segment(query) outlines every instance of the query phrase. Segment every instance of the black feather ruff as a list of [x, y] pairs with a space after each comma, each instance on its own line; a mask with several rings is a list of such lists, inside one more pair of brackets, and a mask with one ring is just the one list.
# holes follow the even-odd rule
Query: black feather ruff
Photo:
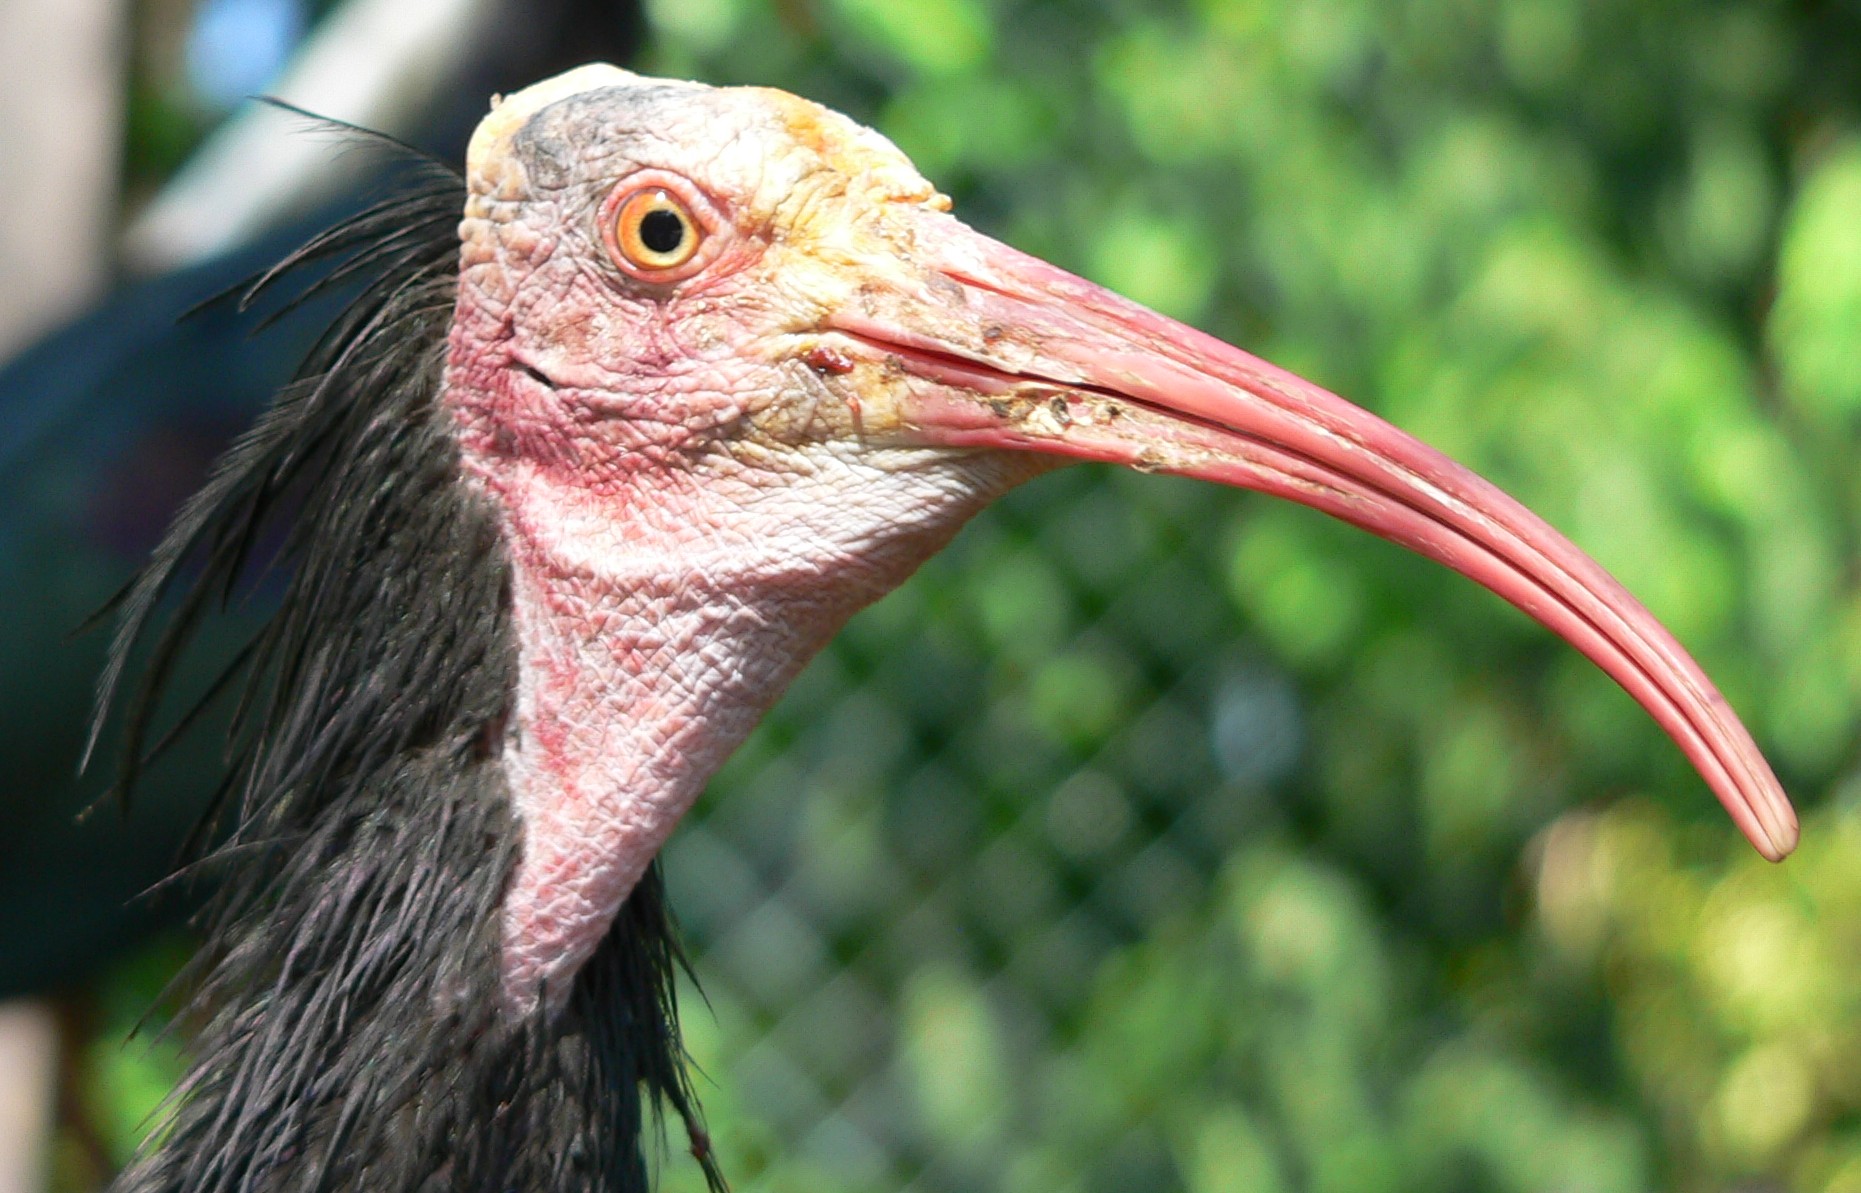
[[[692, 1097], [676, 1024], [673, 979], [682, 962], [656, 866], [628, 901], [558, 1015], [513, 1023], [498, 1004], [498, 910], [521, 843], [498, 754], [517, 679], [507, 564], [494, 510], [464, 483], [440, 391], [457, 275], [464, 182], [442, 165], [421, 163], [418, 183], [316, 238], [242, 293], [243, 307], [312, 270], [290, 305], [331, 286], [363, 287], [256, 427], [231, 448], [139, 575], [112, 605], [120, 625], [100, 690], [98, 728], [114, 703], [124, 708], [123, 798], [150, 757], [156, 711], [198, 626], [274, 567], [288, 573], [281, 604], [222, 683], [200, 701], [237, 697], [224, 784], [199, 834], [200, 859], [222, 883], [201, 924], [206, 946], [177, 984], [185, 1013], [201, 1024], [190, 1069], [140, 1156], [112, 1187], [120, 1193], [343, 1190], [632, 1191], [649, 1187], [648, 1113], [668, 1104], [681, 1118], [713, 1188], [722, 1188]], [[146, 648], [149, 660], [132, 688], [128, 661]]]

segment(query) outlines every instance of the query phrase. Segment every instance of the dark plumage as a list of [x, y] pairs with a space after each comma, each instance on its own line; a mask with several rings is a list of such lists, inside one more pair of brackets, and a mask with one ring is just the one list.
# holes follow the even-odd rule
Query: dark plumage
[[333, 264], [292, 299], [358, 280], [363, 288], [259, 425], [230, 451], [119, 602], [121, 625], [101, 694], [115, 697], [138, 644], [153, 640], [152, 661], [128, 705], [123, 793], [131, 789], [175, 662], [204, 616], [274, 565], [291, 572], [281, 604], [227, 684], [239, 688], [239, 715], [217, 816], [231, 816], [230, 834], [201, 861], [225, 879], [204, 924], [209, 945], [184, 976], [188, 1009], [204, 1021], [168, 1138], [119, 1178], [120, 1191], [369, 1188], [645, 1189], [642, 1123], [650, 1100], [668, 1102], [704, 1151], [675, 1027], [673, 972], [680, 958], [656, 871], [635, 893], [555, 1021], [500, 1022], [497, 1012], [497, 910], [518, 846], [504, 774], [489, 762], [510, 713], [515, 668], [504, 552], [486, 501], [459, 483], [458, 452], [436, 401], [457, 274], [456, 226], [465, 191], [457, 174], [427, 163], [417, 187], [322, 234], [244, 292], [247, 305], [320, 264]]

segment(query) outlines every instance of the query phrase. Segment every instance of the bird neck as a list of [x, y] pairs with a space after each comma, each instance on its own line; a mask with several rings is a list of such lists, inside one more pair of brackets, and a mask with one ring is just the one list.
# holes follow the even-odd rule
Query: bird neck
[[507, 1008], [522, 1014], [542, 1003], [553, 1011], [646, 868], [708, 781], [795, 676], [855, 611], [896, 586], [949, 539], [968, 517], [1030, 472], [1022, 461], [905, 453], [840, 454], [833, 445], [785, 445], [776, 469], [753, 442], [720, 439], [715, 428], [730, 424], [728, 397], [688, 394], [712, 432], [615, 414], [612, 397], [543, 386], [526, 369], [462, 356], [457, 332], [448, 392], [466, 468], [500, 512], [512, 571], [512, 610], [518, 646], [517, 702], [501, 748], [524, 841], [503, 909], [503, 986]]
[[[813, 601], [749, 575], [685, 568], [665, 556], [620, 553], [596, 569], [574, 563], [553, 534], [526, 517], [511, 537], [513, 610], [519, 650], [517, 699], [503, 754], [524, 843], [503, 907], [503, 973], [506, 1004], [527, 1011], [540, 997], [554, 1007], [606, 933], [615, 913], [712, 775], [742, 742], [792, 678], [858, 604], [878, 594], [870, 590]], [[522, 508], [531, 514], [549, 498], [532, 492]]]

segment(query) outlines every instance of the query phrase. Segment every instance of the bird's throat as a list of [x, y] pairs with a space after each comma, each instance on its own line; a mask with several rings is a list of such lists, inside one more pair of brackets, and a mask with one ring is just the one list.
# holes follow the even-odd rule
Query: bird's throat
[[498, 435], [482, 430], [497, 408], [455, 389], [464, 464], [500, 510], [512, 573], [511, 601], [518, 642], [518, 691], [499, 747], [524, 839], [503, 909], [501, 972], [507, 1005], [516, 1014], [559, 1007], [628, 895], [708, 781], [795, 676], [857, 610], [891, 590], [945, 543], [971, 514], [1033, 471], [1023, 457], [977, 455], [901, 458], [882, 468], [795, 456], [781, 469], [746, 465], [732, 452], [641, 467], [642, 451], [605, 464], [585, 454], [577, 467], [504, 452]]
[[781, 611], [742, 601], [697, 576], [602, 576], [559, 569], [533, 542], [516, 543], [513, 596], [521, 662], [516, 711], [504, 742], [504, 760], [523, 833], [523, 847], [504, 905], [502, 970], [507, 1003], [516, 1011], [561, 1004], [576, 974], [606, 934], [616, 912], [710, 778], [832, 629], [782, 617]]

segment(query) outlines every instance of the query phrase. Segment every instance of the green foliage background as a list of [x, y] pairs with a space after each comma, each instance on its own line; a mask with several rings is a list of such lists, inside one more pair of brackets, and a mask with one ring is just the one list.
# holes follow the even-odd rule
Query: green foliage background
[[[976, 225], [1331, 386], [1489, 475], [1597, 556], [1677, 632], [1743, 713], [1803, 809], [1804, 848], [1782, 868], [1755, 857], [1655, 725], [1577, 654], [1467, 582], [1307, 511], [1180, 481], [1079, 469], [1044, 479], [992, 511], [910, 586], [857, 620], [719, 780], [667, 859], [710, 1007], [692, 997], [686, 1017], [719, 1150], [743, 1191], [1585, 1191], [1769, 1189], [1861, 1193], [1861, 781], [1854, 770], [1861, 691], [1861, 494], [1850, 467], [1861, 386], [1861, 20], [1836, 4], [1733, 1], [1216, 0], [654, 0], [651, 72], [783, 86], [847, 111], [893, 137]], [[165, 1062], [103, 1051], [98, 1066], [146, 1092]], [[672, 1145], [666, 1187], [700, 1187]]]

